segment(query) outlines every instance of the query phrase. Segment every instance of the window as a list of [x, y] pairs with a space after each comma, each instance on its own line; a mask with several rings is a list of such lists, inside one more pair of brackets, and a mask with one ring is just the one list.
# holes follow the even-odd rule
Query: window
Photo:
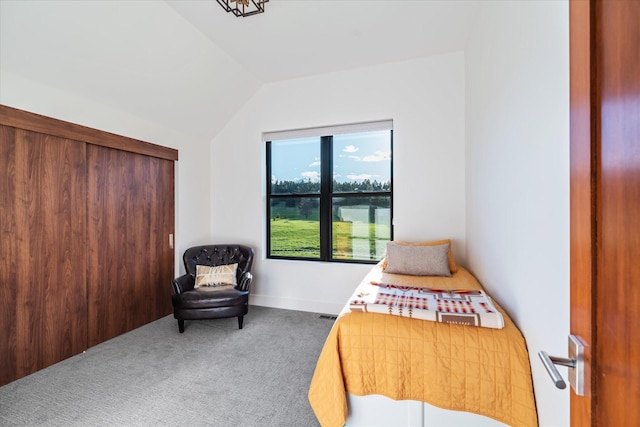
[[376, 262], [382, 257], [388, 241], [392, 239], [392, 121], [383, 121], [331, 127], [267, 133], [263, 135], [266, 145], [267, 173], [267, 257], [274, 258], [353, 262]]

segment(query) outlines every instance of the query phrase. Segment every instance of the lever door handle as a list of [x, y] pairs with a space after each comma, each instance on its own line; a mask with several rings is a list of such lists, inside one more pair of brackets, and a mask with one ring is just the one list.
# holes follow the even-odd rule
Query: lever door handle
[[538, 354], [542, 362], [557, 388], [562, 389], [566, 389], [566, 384], [561, 375], [555, 366], [556, 365], [566, 366], [571, 368], [575, 368], [577, 360], [574, 358], [565, 358], [550, 356], [544, 351], [539, 351]]
[[556, 367], [556, 365], [564, 366], [568, 367], [569, 380], [576, 394], [580, 396], [585, 396], [584, 371], [585, 371], [584, 354], [584, 343], [580, 338], [574, 335], [569, 335], [569, 339], [568, 348], [570, 358], [551, 356], [544, 351], [539, 351], [538, 354], [542, 362], [554, 383], [557, 388], [562, 389], [566, 389], [566, 383]]

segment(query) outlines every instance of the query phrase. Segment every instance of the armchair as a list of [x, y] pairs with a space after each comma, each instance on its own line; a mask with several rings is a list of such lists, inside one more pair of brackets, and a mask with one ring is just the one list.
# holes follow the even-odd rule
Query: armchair
[[[243, 328], [243, 317], [248, 311], [248, 302], [252, 277], [251, 270], [254, 253], [253, 249], [247, 246], [234, 244], [221, 244], [198, 246], [187, 249], [183, 256], [186, 273], [172, 281], [173, 292], [172, 299], [174, 316], [178, 321], [179, 332], [184, 333], [184, 320], [190, 320], [233, 317], [238, 317], [239, 330]], [[237, 264], [236, 277], [236, 282], [234, 286], [223, 286], [216, 288], [196, 287], [196, 271], [198, 265], [212, 267]]]

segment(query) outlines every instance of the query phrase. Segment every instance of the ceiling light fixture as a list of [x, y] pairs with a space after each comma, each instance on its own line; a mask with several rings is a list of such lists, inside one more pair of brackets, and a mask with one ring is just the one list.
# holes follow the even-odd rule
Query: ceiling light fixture
[[227, 12], [231, 12], [237, 17], [244, 17], [265, 12], [264, 11], [264, 4], [270, 0], [216, 0]]

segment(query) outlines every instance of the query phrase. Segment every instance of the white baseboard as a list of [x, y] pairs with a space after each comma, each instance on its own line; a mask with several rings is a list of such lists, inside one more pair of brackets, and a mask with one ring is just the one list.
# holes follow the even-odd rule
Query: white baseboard
[[343, 308], [345, 304], [341, 304], [312, 300], [308, 300], [282, 297], [278, 297], [256, 294], [251, 294], [250, 299], [250, 305], [262, 306], [276, 308], [295, 310], [334, 315], [337, 315]]

